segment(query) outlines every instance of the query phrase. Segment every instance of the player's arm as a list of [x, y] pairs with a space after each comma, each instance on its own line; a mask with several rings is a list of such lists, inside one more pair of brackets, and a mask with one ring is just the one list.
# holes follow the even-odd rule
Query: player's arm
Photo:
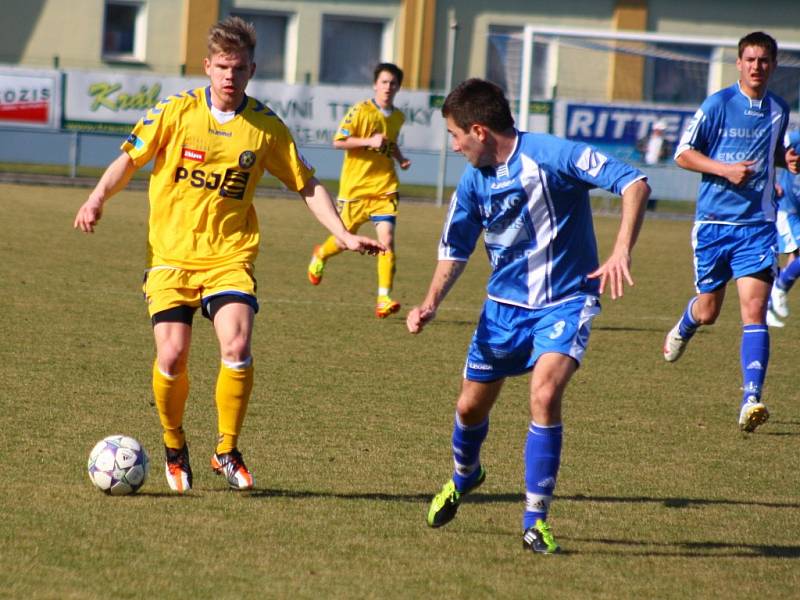
[[335, 207], [333, 200], [327, 190], [316, 178], [312, 177], [299, 192], [316, 218], [337, 240], [343, 248], [361, 253], [375, 254], [387, 251], [386, 247], [377, 241], [367, 237], [354, 235], [347, 231]]
[[753, 160], [747, 160], [734, 163], [726, 163], [713, 159], [694, 149], [690, 148], [684, 150], [675, 157], [675, 162], [682, 168], [693, 171], [712, 175], [723, 178], [738, 186], [742, 185], [750, 178], [753, 173], [752, 166], [757, 162]]
[[411, 166], [411, 161], [405, 157], [397, 144], [393, 143], [392, 146], [392, 156], [398, 163], [401, 169], [406, 170]]
[[132, 159], [126, 152], [122, 152], [120, 156], [109, 165], [84, 204], [79, 208], [73, 224], [74, 228], [79, 229], [85, 233], [93, 233], [95, 226], [102, 216], [103, 206], [108, 199], [125, 187], [137, 169]]
[[630, 286], [634, 285], [630, 272], [632, 250], [637, 240], [643, 222], [647, 201], [650, 195], [651, 189], [645, 180], [641, 179], [629, 185], [622, 194], [621, 221], [614, 247], [610, 256], [598, 269], [587, 276], [591, 278], [599, 278], [601, 295], [608, 283], [612, 300], [622, 296], [625, 280]]
[[794, 145], [789, 145], [788, 147], [784, 147], [783, 143], [779, 142], [776, 148], [775, 155], [775, 166], [787, 169], [791, 174], [797, 174], [800, 170], [800, 157]]
[[467, 261], [439, 260], [434, 273], [425, 300], [418, 306], [413, 307], [407, 316], [406, 324], [410, 333], [415, 334], [421, 332], [425, 325], [435, 317], [436, 311], [441, 303], [466, 267]]
[[356, 137], [352, 136], [341, 139], [334, 140], [333, 144], [336, 149], [347, 150], [362, 148], [369, 148], [375, 150], [380, 150], [384, 148], [388, 140], [382, 133], [376, 133], [369, 137]]

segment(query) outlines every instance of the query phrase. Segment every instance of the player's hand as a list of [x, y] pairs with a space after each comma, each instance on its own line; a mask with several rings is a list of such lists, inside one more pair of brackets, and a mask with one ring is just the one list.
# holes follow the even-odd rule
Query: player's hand
[[80, 207], [74, 221], [73, 226], [75, 229], [79, 229], [85, 233], [93, 233], [95, 226], [102, 217], [103, 207], [103, 202], [92, 196]]
[[775, 196], [779, 198], [783, 197], [784, 193], [783, 187], [777, 182], [774, 183]]
[[382, 133], [376, 133], [368, 138], [368, 147], [376, 151], [383, 151], [386, 147], [387, 139]]
[[792, 174], [798, 174], [800, 171], [800, 155], [795, 151], [793, 147], [786, 150], [785, 156], [785, 160], [787, 168]]
[[399, 163], [400, 168], [403, 170], [407, 170], [411, 165], [411, 161], [409, 159], [403, 158]]
[[415, 334], [420, 333], [426, 324], [435, 318], [436, 312], [434, 309], [430, 308], [416, 306], [407, 314], [406, 324], [410, 333]]
[[736, 186], [741, 186], [750, 178], [754, 171], [751, 167], [757, 163], [753, 160], [747, 160], [732, 164], [728, 164], [726, 170], [724, 177]]
[[353, 235], [348, 233], [347, 236], [339, 240], [345, 249], [357, 252], [363, 255], [365, 253], [373, 256], [379, 253], [384, 253], [388, 250], [383, 244], [369, 237]]
[[613, 300], [623, 296], [625, 281], [630, 286], [635, 285], [630, 273], [630, 268], [631, 260], [628, 252], [621, 250], [615, 250], [611, 257], [596, 270], [588, 275], [588, 279], [600, 279], [599, 290], [600, 294], [604, 293], [607, 283]]

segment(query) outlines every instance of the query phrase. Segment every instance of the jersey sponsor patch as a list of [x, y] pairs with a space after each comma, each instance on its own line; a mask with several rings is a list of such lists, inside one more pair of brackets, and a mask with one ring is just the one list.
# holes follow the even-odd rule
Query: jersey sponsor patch
[[205, 152], [200, 150], [196, 150], [184, 147], [182, 151], [182, 157], [185, 159], [199, 162], [203, 162], [205, 159]]
[[576, 163], [576, 166], [593, 177], [597, 177], [600, 171], [607, 161], [609, 159], [604, 154], [590, 147], [587, 147], [582, 154]]
[[137, 136], [135, 134], [131, 133], [126, 140], [127, 143], [131, 145], [137, 150], [141, 150], [145, 144], [143, 140]]

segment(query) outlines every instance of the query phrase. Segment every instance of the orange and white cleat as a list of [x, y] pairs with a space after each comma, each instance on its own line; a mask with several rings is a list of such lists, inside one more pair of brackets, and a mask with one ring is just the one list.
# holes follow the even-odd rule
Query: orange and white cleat
[[175, 491], [181, 494], [191, 489], [193, 476], [189, 460], [188, 446], [186, 444], [180, 449], [165, 448], [166, 459], [165, 464], [165, 475], [170, 488]]
[[221, 454], [213, 453], [211, 460], [211, 466], [215, 473], [225, 476], [230, 487], [236, 490], [245, 490], [252, 489], [254, 485], [254, 479], [244, 463], [241, 453], [236, 448], [230, 452]]
[[376, 317], [383, 319], [399, 311], [401, 307], [400, 303], [394, 301], [386, 295], [378, 298], [376, 305], [375, 312]]

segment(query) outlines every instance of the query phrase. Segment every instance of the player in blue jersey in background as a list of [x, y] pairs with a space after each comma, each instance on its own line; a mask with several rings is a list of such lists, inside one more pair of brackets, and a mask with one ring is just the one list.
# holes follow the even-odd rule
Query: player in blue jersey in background
[[[776, 227], [778, 238], [778, 253], [787, 255], [787, 263], [781, 270], [772, 287], [767, 318], [768, 325], [774, 327], [783, 327], [784, 323], [780, 320], [789, 317], [788, 293], [800, 275], [800, 263], [797, 259], [800, 252], [800, 177], [782, 169], [778, 173], [778, 184], [776, 188], [779, 198], [779, 203], [776, 218]], [[792, 148], [797, 152], [800, 147], [800, 129], [787, 132], [784, 144], [788, 148]]]
[[[526, 504], [523, 519], [523, 547], [532, 552], [550, 554], [560, 549], [546, 521], [560, 465], [562, 438], [562, 394], [585, 353], [593, 318], [600, 312], [598, 297], [607, 286], [613, 299], [622, 296], [624, 283], [633, 284], [630, 273], [631, 252], [639, 232], [650, 191], [643, 173], [588, 146], [550, 136], [516, 131], [508, 102], [499, 87], [485, 80], [469, 79], [458, 86], [446, 97], [443, 110], [454, 151], [462, 153], [469, 163], [453, 196], [439, 245], [439, 260], [425, 299], [407, 315], [407, 328], [415, 335], [434, 318], [437, 309], [465, 267], [482, 233], [492, 269], [487, 286], [488, 296], [467, 354], [461, 391], [457, 401], [452, 443], [455, 468], [452, 478], [433, 499], [427, 517], [428, 526], [440, 527], [454, 518], [462, 497], [483, 483], [486, 473], [479, 459], [480, 448], [488, 432], [489, 414], [506, 377], [531, 372], [529, 405], [531, 418], [525, 448]], [[623, 197], [621, 224], [611, 256], [599, 266], [588, 191], [598, 186]]]
[[773, 38], [762, 32], [754, 32], [739, 40], [737, 66], [740, 76], [738, 82], [714, 94], [705, 100], [682, 136], [675, 154], [676, 163], [683, 168], [702, 173], [692, 237], [694, 251], [696, 295], [689, 302], [681, 318], [666, 336], [663, 351], [665, 360], [672, 363], [679, 358], [699, 326], [714, 324], [721, 310], [728, 281], [735, 278], [743, 324], [740, 352], [743, 380], [738, 422], [741, 430], [751, 432], [768, 419], [769, 413], [761, 398], [769, 357], [769, 337], [766, 314], [770, 291], [777, 268], [774, 194], [775, 166], [787, 166], [796, 173], [798, 154], [784, 148], [783, 139], [788, 121], [789, 108], [783, 100], [767, 90], [768, 82], [777, 65], [777, 44]]

